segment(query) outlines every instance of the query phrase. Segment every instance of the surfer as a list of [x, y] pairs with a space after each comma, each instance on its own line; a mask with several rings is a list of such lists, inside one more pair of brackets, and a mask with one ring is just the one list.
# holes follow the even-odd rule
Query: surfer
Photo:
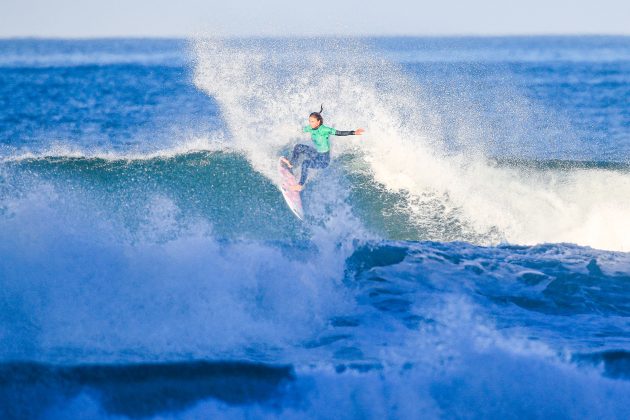
[[311, 138], [315, 146], [313, 147], [303, 144], [298, 144], [294, 147], [290, 161], [285, 157], [281, 157], [282, 163], [291, 170], [302, 154], [305, 157], [302, 163], [299, 183], [298, 183], [291, 188], [296, 191], [302, 191], [308, 175], [309, 168], [325, 168], [329, 165], [330, 159], [330, 145], [329, 136], [334, 135], [339, 136], [362, 135], [365, 130], [361, 128], [350, 131], [342, 131], [323, 125], [323, 119], [322, 115], [323, 109], [323, 104], [318, 112], [312, 112], [309, 116], [309, 125], [304, 127], [303, 131], [311, 134]]

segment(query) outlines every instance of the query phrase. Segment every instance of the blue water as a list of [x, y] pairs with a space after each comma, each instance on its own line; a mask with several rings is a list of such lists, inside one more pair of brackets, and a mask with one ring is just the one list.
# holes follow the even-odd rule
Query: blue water
[[[0, 40], [0, 418], [629, 418], [630, 410], [630, 37], [518, 37], [476, 38], [100, 40]], [[332, 138], [332, 163], [328, 169], [314, 172], [303, 194], [306, 220], [302, 223], [291, 214], [278, 191], [275, 162], [298, 142], [308, 142], [299, 129], [323, 101], [325, 123], [342, 130], [365, 127], [365, 136]]]

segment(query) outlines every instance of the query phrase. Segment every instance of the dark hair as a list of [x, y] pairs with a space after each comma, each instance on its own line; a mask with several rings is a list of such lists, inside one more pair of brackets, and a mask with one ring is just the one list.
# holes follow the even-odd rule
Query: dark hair
[[320, 111], [318, 112], [313, 112], [308, 116], [311, 117], [315, 117], [319, 122], [321, 126], [323, 123], [323, 118], [321, 114], [323, 111], [323, 103], [320, 107]]

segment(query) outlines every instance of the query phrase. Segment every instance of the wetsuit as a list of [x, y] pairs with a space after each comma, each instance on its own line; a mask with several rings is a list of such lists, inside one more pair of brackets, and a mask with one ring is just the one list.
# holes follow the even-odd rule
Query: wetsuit
[[306, 155], [302, 163], [300, 179], [299, 184], [303, 186], [307, 178], [309, 168], [324, 168], [328, 166], [330, 161], [330, 143], [329, 139], [330, 135], [343, 136], [354, 135], [356, 131], [340, 131], [324, 125], [320, 125], [316, 130], [308, 126], [304, 127], [303, 131], [310, 134], [316, 148], [302, 144], [295, 145], [290, 161], [291, 165], [294, 166], [301, 155]]

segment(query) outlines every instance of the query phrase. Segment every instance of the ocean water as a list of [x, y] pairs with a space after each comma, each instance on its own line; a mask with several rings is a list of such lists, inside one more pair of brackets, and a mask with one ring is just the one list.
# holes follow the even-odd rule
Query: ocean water
[[[0, 40], [0, 417], [10, 419], [123, 418], [630, 418], [630, 37], [484, 37], [470, 38], [99, 40]], [[300, 129], [323, 102], [325, 123], [341, 130], [366, 128], [365, 136], [332, 138], [332, 163], [326, 170], [314, 171], [303, 194], [306, 220], [302, 223], [291, 214], [278, 190], [276, 159], [305, 138]]]

